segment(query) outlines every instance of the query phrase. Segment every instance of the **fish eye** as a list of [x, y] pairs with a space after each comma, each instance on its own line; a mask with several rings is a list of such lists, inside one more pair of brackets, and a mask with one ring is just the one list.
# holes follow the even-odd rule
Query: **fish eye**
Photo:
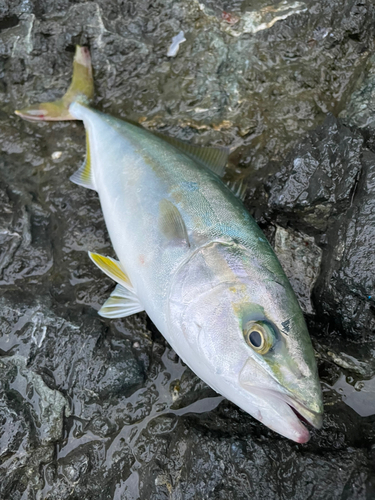
[[249, 336], [249, 341], [253, 347], [258, 349], [261, 348], [264, 341], [263, 335], [257, 330], [254, 329], [250, 331]]
[[247, 344], [256, 352], [260, 354], [266, 354], [273, 345], [273, 340], [271, 335], [265, 327], [258, 322], [251, 321], [246, 324], [244, 330], [244, 337]]

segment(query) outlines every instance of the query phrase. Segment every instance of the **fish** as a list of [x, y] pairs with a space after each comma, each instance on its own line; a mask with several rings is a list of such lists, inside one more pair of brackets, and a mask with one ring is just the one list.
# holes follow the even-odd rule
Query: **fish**
[[82, 120], [86, 131], [86, 160], [71, 179], [76, 184], [97, 191], [104, 218], [117, 259], [90, 251], [89, 257], [104, 273], [116, 282], [114, 290], [98, 312], [103, 318], [120, 318], [145, 311], [161, 333], [184, 362], [209, 386], [269, 428], [283, 436], [298, 443], [306, 443], [311, 435], [303, 421], [318, 429], [322, 426], [323, 414], [322, 395], [313, 348], [301, 308], [290, 284], [269, 242], [242, 202], [222, 180], [228, 156], [227, 148], [198, 147], [147, 130], [140, 126], [100, 112], [91, 106], [94, 90], [90, 53], [87, 47], [77, 46], [73, 64], [72, 83], [63, 98], [57, 101], [32, 105], [15, 113], [28, 121]]

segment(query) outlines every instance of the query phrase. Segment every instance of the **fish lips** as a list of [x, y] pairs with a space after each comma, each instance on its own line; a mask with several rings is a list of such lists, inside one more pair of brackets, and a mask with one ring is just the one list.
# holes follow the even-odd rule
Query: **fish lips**
[[[269, 427], [282, 435], [299, 443], [305, 443], [310, 439], [310, 434], [304, 423], [306, 422], [318, 429], [322, 426], [322, 411], [316, 411], [320, 406], [315, 398], [310, 404], [306, 401], [302, 400], [282, 385], [274, 378], [258, 363], [253, 359], [248, 359], [240, 373], [238, 381], [243, 390], [245, 390], [253, 401], [253, 406], [258, 407], [258, 412], [249, 412]], [[245, 409], [246, 404], [243, 400], [243, 408]]]
[[265, 400], [270, 398], [275, 399], [288, 405], [293, 409], [296, 416], [300, 420], [304, 420], [312, 426], [317, 429], [321, 428], [323, 424], [323, 417], [322, 413], [318, 413], [311, 410], [306, 406], [300, 402], [296, 399], [284, 393], [282, 393], [272, 389], [259, 387], [261, 388], [252, 388], [252, 392], [258, 392]]
[[310, 438], [310, 434], [304, 423], [306, 422], [315, 428], [320, 429], [323, 423], [323, 417], [322, 413], [318, 413], [311, 410], [301, 402], [283, 392], [265, 387], [259, 386], [256, 387], [250, 384], [242, 384], [247, 391], [262, 399], [270, 405], [279, 410], [287, 419], [286, 426], [290, 427], [293, 434], [282, 432], [277, 424], [271, 428], [291, 439], [299, 443], [306, 443]]
[[[280, 399], [284, 400], [295, 412], [299, 418], [305, 420], [312, 426], [317, 429], [321, 429], [323, 424], [323, 414], [315, 412], [311, 410], [297, 400], [286, 395], [283, 398], [283, 394], [279, 394]], [[277, 394], [274, 395], [277, 397]]]

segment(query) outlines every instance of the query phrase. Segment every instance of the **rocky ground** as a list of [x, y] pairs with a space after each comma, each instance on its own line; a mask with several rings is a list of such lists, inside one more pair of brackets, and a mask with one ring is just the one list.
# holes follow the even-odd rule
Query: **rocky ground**
[[[0, 423], [0, 498], [4, 500], [135, 500], [264, 499], [369, 500], [375, 498], [375, 321], [374, 317], [375, 233], [375, 8], [371, 0], [242, 1], [98, 0], [88, 2], [61, 0], [0, 0]], [[87, 258], [87, 249], [107, 254], [112, 252], [96, 193], [74, 185], [68, 180], [84, 157], [84, 135], [81, 123], [26, 123], [12, 114], [15, 109], [61, 96], [69, 84], [75, 44], [87, 44], [92, 54], [98, 109], [197, 144], [227, 145], [232, 149], [227, 177], [242, 180], [246, 186], [246, 204], [274, 245], [305, 310], [318, 360], [325, 401], [325, 425], [303, 446], [280, 437], [213, 392], [182, 364], [144, 313], [123, 320], [107, 321], [95, 314], [114, 286]], [[166, 55], [173, 36], [183, 29], [186, 39], [175, 58]]]

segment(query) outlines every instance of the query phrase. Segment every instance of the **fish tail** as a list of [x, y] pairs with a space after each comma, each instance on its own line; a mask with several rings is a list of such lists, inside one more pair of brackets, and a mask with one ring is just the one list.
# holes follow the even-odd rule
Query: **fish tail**
[[69, 107], [73, 102], [77, 102], [88, 105], [92, 99], [94, 94], [94, 88], [90, 53], [88, 47], [82, 47], [77, 45], [73, 65], [73, 73], [71, 85], [63, 97], [57, 101], [40, 103], [14, 112], [19, 116], [29, 121], [49, 121], [76, 120], [69, 111]]

